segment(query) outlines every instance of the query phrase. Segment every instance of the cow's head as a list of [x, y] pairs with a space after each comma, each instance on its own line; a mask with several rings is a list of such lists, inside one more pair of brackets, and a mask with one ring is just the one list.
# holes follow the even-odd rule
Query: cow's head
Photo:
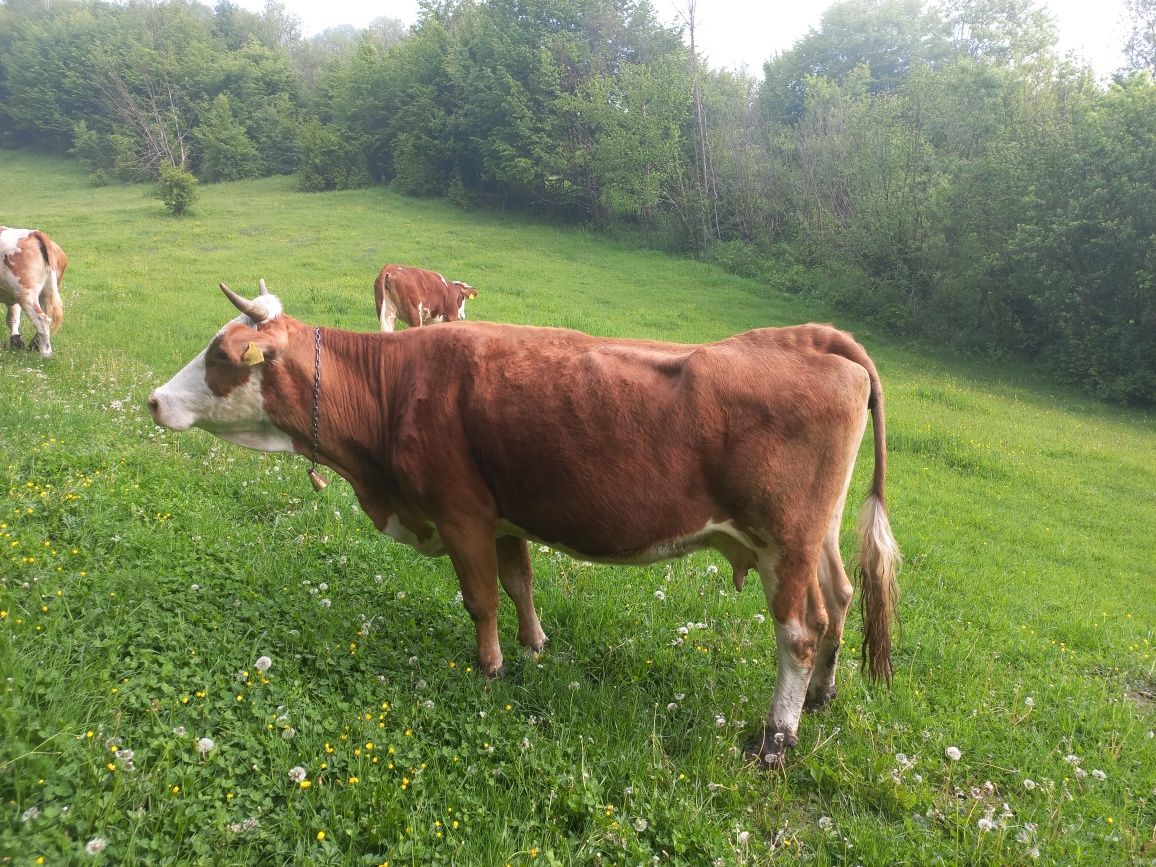
[[477, 290], [472, 286], [466, 283], [459, 281], [452, 281], [452, 285], [458, 290], [460, 303], [470, 299], [476, 298], [478, 294]]
[[268, 292], [262, 279], [257, 299], [243, 299], [222, 283], [220, 287], [242, 314], [221, 329], [206, 348], [165, 384], [153, 391], [148, 400], [149, 409], [157, 424], [176, 431], [199, 427], [225, 440], [262, 451], [294, 451], [291, 438], [272, 424], [265, 409], [262, 384], [267, 366], [274, 364], [288, 341], [280, 300]]

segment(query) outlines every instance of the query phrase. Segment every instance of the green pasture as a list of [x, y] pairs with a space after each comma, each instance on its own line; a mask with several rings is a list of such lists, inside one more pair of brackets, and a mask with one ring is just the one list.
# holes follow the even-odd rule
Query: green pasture
[[[905, 864], [1156, 864], [1156, 429], [1150, 416], [1104, 407], [1008, 368], [963, 361], [904, 344], [807, 302], [693, 261], [610, 243], [587, 231], [370, 190], [300, 195], [289, 177], [204, 187], [193, 216], [174, 220], [145, 186], [90, 187], [77, 165], [28, 154], [0, 151], [0, 224], [45, 228], [71, 257], [54, 359], [0, 349], [0, 864]], [[262, 276], [291, 314], [310, 323], [374, 330], [373, 277], [386, 261], [428, 266], [479, 288], [470, 318], [568, 326], [599, 334], [707, 342], [755, 326], [825, 320], [852, 329], [878, 362], [887, 396], [890, 518], [905, 555], [894, 688], [867, 685], [856, 666], [861, 621], [853, 610], [835, 704], [801, 723], [798, 748], [781, 774], [744, 766], [738, 747], [764, 716], [775, 676], [773, 633], [757, 583], [736, 594], [721, 558], [706, 554], [647, 568], [593, 566], [535, 547], [537, 602], [551, 644], [537, 661], [517, 653], [513, 605], [501, 609], [507, 676], [488, 683], [473, 671], [473, 632], [447, 559], [430, 560], [375, 532], [343, 482], [313, 493], [301, 457], [255, 454], [196, 431], [176, 435], [154, 427], [142, 403], [234, 315], [216, 282], [253, 295]], [[872, 462], [862, 451], [847, 520], [844, 556]]]

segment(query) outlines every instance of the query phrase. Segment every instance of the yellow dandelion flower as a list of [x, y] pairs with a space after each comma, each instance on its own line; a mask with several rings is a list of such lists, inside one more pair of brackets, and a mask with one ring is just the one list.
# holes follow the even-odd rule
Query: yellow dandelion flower
[[312, 783], [310, 780], [303, 780], [299, 783], [300, 789], [308, 789], [311, 787]]
[[324, 841], [326, 837], [325, 831], [317, 831], [316, 839], [320, 842]]

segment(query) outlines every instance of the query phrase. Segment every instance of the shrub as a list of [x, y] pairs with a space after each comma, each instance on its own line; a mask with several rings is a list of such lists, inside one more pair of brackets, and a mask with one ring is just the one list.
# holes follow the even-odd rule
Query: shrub
[[175, 216], [180, 216], [188, 212], [198, 196], [197, 179], [185, 167], [165, 165], [161, 167], [157, 192], [157, 196]]

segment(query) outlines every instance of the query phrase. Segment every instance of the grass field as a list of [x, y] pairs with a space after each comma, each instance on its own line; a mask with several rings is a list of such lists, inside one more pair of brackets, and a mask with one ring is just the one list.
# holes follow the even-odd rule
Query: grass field
[[[193, 217], [173, 220], [145, 187], [90, 188], [76, 165], [0, 150], [4, 224], [45, 228], [71, 256], [55, 358], [0, 352], [0, 864], [765, 864], [1156, 864], [1156, 428], [1151, 417], [1104, 407], [1005, 369], [937, 357], [700, 263], [609, 244], [586, 232], [398, 197], [382, 190], [302, 195], [287, 178], [206, 187]], [[647, 568], [595, 567], [535, 548], [537, 601], [551, 645], [536, 662], [515, 654], [513, 605], [501, 609], [507, 676], [487, 683], [473, 671], [473, 632], [448, 561], [427, 559], [375, 532], [343, 482], [312, 493], [300, 458], [255, 454], [200, 433], [170, 434], [153, 426], [142, 402], [234, 315], [216, 282], [252, 295], [261, 276], [294, 316], [313, 323], [373, 330], [372, 279], [387, 260], [429, 266], [479, 287], [471, 318], [569, 326], [600, 334], [705, 342], [751, 327], [824, 319], [853, 329], [878, 361], [888, 399], [890, 517], [905, 555], [894, 689], [867, 686], [848, 652], [831, 708], [802, 720], [799, 745], [783, 773], [764, 774], [742, 764], [737, 747], [762, 720], [774, 681], [774, 642], [758, 583], [737, 595], [720, 558], [704, 555]], [[865, 452], [857, 470], [844, 548], [871, 468]], [[861, 624], [853, 609], [846, 644], [857, 652]]]

